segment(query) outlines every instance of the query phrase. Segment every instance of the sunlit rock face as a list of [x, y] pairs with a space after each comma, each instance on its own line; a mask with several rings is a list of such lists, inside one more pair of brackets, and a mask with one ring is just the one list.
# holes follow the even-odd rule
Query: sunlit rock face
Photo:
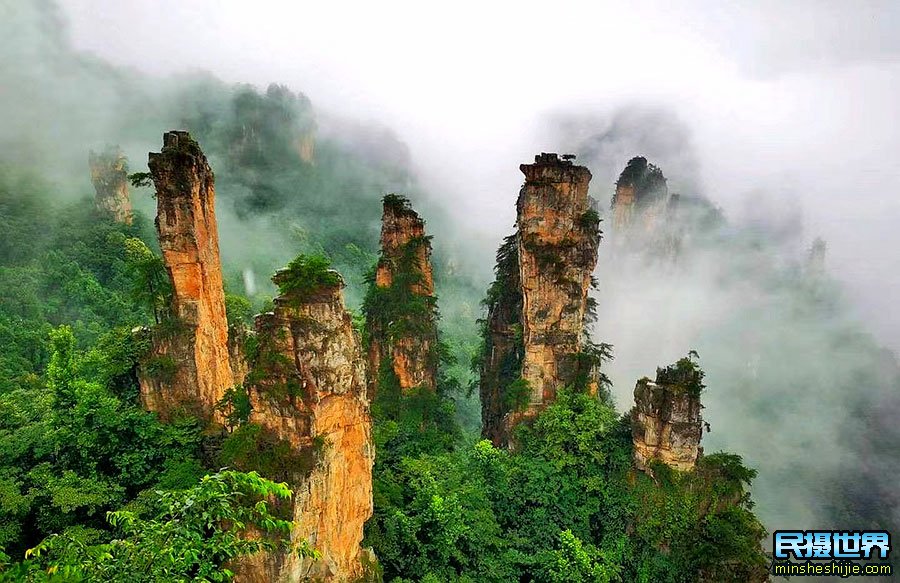
[[[600, 238], [594, 201], [587, 196], [591, 175], [588, 169], [574, 164], [570, 157], [544, 153], [536, 156], [534, 163], [519, 166], [526, 178], [517, 202], [517, 234], [503, 245], [498, 255], [497, 276], [488, 297], [488, 339], [490, 343], [481, 372], [483, 434], [499, 445], [507, 444], [512, 425], [536, 414], [556, 398], [558, 390], [574, 380], [587, 308], [587, 295], [596, 261]], [[513, 396], [511, 387], [529, 394]]]
[[543, 154], [536, 157], [534, 164], [519, 166], [527, 178], [518, 199], [519, 263], [523, 302], [522, 317], [524, 352], [522, 376], [531, 386], [530, 408], [537, 409], [554, 400], [559, 389], [573, 378], [575, 370], [574, 356], [579, 353], [592, 271], [596, 265], [599, 237], [585, 222], [587, 213], [592, 210], [588, 192], [591, 175], [587, 168], [560, 159], [554, 154]]
[[634, 391], [635, 407], [632, 413], [632, 422], [635, 465], [640, 469], [646, 469], [650, 460], [657, 460], [677, 470], [686, 471], [693, 468], [702, 452], [700, 445], [702, 434], [701, 406], [699, 392], [691, 390], [692, 378], [675, 375], [665, 369], [658, 369], [656, 383], [645, 378], [638, 381]]
[[166, 374], [152, 374], [145, 368], [141, 375], [141, 394], [144, 405], [165, 419], [187, 412], [208, 420], [219, 418], [215, 406], [234, 382], [229, 355], [228, 336], [215, 210], [214, 175], [200, 147], [187, 132], [173, 131], [165, 133], [162, 151], [149, 155], [149, 166], [156, 190], [157, 206], [156, 229], [173, 291], [170, 320], [154, 328], [152, 361], [165, 364]]
[[91, 178], [95, 191], [95, 204], [98, 210], [109, 215], [117, 222], [130, 225], [133, 220], [133, 212], [129, 196], [127, 159], [119, 147], [112, 147], [100, 153], [90, 152], [89, 163]]
[[290, 510], [296, 525], [291, 535], [293, 541], [307, 540], [322, 556], [318, 561], [285, 553], [261, 554], [242, 561], [238, 581], [356, 581], [365, 576], [365, 553], [360, 546], [363, 536], [363, 526], [373, 512], [372, 475], [374, 453], [366, 388], [365, 364], [359, 337], [345, 308], [340, 285], [321, 287], [312, 293], [282, 295], [275, 299], [275, 311], [257, 316], [255, 330], [258, 347], [245, 381], [253, 410], [248, 420], [291, 445], [295, 458], [304, 461], [291, 471], [290, 487], [294, 492]]
[[[425, 222], [410, 206], [406, 199], [397, 195], [389, 195], [384, 198], [381, 238], [381, 254], [376, 268], [374, 297], [379, 296], [384, 304], [381, 314], [368, 318], [367, 327], [369, 332], [368, 359], [370, 372], [369, 397], [373, 400], [381, 366], [390, 362], [402, 392], [418, 386], [435, 391], [437, 371], [437, 325], [434, 309], [434, 293], [433, 270], [431, 263], [431, 243], [425, 232]], [[403, 306], [418, 302], [421, 308], [420, 313], [401, 313]]]

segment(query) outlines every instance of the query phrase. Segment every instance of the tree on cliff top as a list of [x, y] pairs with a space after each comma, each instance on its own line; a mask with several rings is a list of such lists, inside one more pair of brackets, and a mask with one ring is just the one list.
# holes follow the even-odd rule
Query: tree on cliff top
[[667, 181], [661, 169], [655, 165], [648, 162], [644, 156], [636, 156], [629, 161], [616, 182], [616, 187], [629, 186], [634, 187], [636, 203], [655, 198], [666, 192], [667, 188]]

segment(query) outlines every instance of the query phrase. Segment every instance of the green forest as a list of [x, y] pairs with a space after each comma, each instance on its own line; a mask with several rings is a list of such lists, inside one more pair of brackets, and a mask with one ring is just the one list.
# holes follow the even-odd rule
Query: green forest
[[[160, 263], [146, 217], [139, 214], [130, 228], [113, 222], [85, 198], [55, 210], [51, 186], [7, 168], [3, 175], [2, 320], [2, 431], [0, 531], [5, 580], [134, 580], [134, 566], [149, 563], [141, 580], [228, 580], [227, 560], [256, 550], [231, 531], [208, 533], [209, 525], [222, 520], [267, 524], [273, 532], [285, 527], [260, 500], [285, 489], [261, 476], [220, 470], [224, 452], [194, 419], [162, 423], [138, 406], [135, 366], [147, 350], [132, 329], [153, 323], [156, 298], [147, 295], [147, 281]], [[521, 447], [514, 453], [498, 449], [456, 420], [455, 401], [464, 402], [467, 379], [455, 378], [445, 363], [438, 393], [401, 395], [391, 389], [390, 373], [379, 378], [379, 398], [374, 405], [376, 450], [375, 515], [367, 528], [366, 543], [374, 548], [386, 581], [564, 581], [691, 581], [701, 572], [715, 580], [741, 581], [765, 561], [757, 544], [763, 533], [744, 491], [754, 475], [732, 454], [709, 455], [695, 472], [684, 476], [660, 466], [652, 479], [631, 469], [629, 422], [609, 403], [574, 390], [563, 395], [521, 437]], [[392, 310], [392, 319], [423, 308], [405, 303], [402, 295], [365, 303], [369, 311]], [[310, 259], [295, 261], [299, 285], [314, 284]], [[229, 306], [249, 306], [251, 300], [229, 293]], [[229, 318], [245, 319], [251, 310], [232, 308]], [[453, 361], [453, 351], [444, 350], [443, 362]], [[172, 515], [184, 516], [173, 529]], [[464, 346], [468, 339], [449, 339]]]
[[[759, 513], [756, 485], [767, 477], [739, 454], [709, 450], [685, 473], [655, 461], [644, 472], [634, 466], [632, 402], [615, 399], [608, 373], [615, 351], [599, 330], [587, 330], [580, 363], [598, 371], [602, 389], [592, 393], [583, 377], [568, 385], [532, 420], [515, 428], [514, 447], [497, 447], [482, 437], [479, 374], [491, 353], [488, 307], [500, 300], [521, 305], [522, 296], [505, 284], [516, 267], [514, 237], [498, 238], [494, 282], [486, 281], [464, 259], [464, 243], [454, 239], [448, 205], [419, 184], [408, 148], [390, 132], [348, 124], [350, 131], [319, 132], [323, 115], [305, 96], [276, 83], [266, 88], [230, 84], [205, 74], [186, 75], [161, 88], [145, 76], [72, 51], [61, 33], [31, 44], [37, 4], [14, 14], [23, 24], [15, 43], [22, 57], [0, 106], [39, 95], [0, 137], [0, 543], [0, 581], [232, 581], [239, 561], [265, 551], [315, 559], [322, 555], [313, 543], [291, 540], [292, 517], [283, 512], [298, 469], [316, 463], [248, 423], [249, 397], [240, 385], [227, 393], [227, 427], [213, 427], [189, 415], [163, 421], [140, 405], [139, 368], [163, 379], [176, 364], [151, 356], [149, 329], [167, 325], [172, 292], [153, 222], [156, 203], [143, 160], [165, 130], [187, 129], [204, 150], [215, 173], [227, 320], [232, 329], [252, 326], [254, 315], [271, 311], [278, 293], [300, 297], [341, 281], [352, 322], [368, 350], [373, 327], [390, 335], [416, 333], [425, 322], [437, 321], [437, 340], [424, 358], [437, 363], [437, 389], [403, 391], [391, 366], [380, 366], [372, 407], [374, 509], [361, 542], [377, 558], [366, 578], [389, 582], [765, 582], [769, 560], [764, 550], [770, 524]], [[658, 374], [695, 379], [690, 396], [703, 399], [718, 390], [745, 405], [748, 418], [776, 419], [792, 402], [816, 398], [870, 424], [834, 426], [849, 454], [838, 468], [803, 460], [768, 476], [769, 483], [810, 484], [829, 526], [889, 528], [894, 518], [881, 511], [892, 489], [877, 461], [900, 437], [887, 412], [895, 410], [899, 371], [895, 358], [852, 321], [836, 284], [826, 276], [778, 259], [769, 232], [731, 225], [705, 197], [683, 196], [679, 267], [694, 278], [690, 253], [727, 264], [715, 284], [728, 291], [747, 285], [767, 303], [729, 312], [705, 340], [730, 356], [712, 359], [703, 347], [672, 364], [659, 362]], [[429, 298], [408, 293], [420, 280], [412, 248], [390, 287], [375, 285], [383, 204], [410, 204], [428, 221], [436, 295]], [[87, 162], [89, 148], [118, 143], [129, 157], [134, 222], [126, 226], [95, 207]], [[648, 207], [664, 192], [664, 172], [645, 158], [634, 158], [619, 179], [636, 181]], [[521, 353], [515, 351], [500, 374], [510, 412], [526, 406], [529, 388], [520, 378]], [[583, 229], [607, 228], [607, 208], [585, 211]], [[670, 276], [654, 256], [639, 265], [657, 283]], [[592, 185], [605, 201], [615, 184]], [[774, 506], [784, 490], [762, 490]], [[816, 440], [804, 432], [796, 440], [802, 447]], [[588, 299], [594, 313], [603, 290]], [[37, 121], [59, 118], [51, 131]], [[795, 357], [816, 353], [807, 366]], [[762, 385], [778, 394], [753, 392]]]

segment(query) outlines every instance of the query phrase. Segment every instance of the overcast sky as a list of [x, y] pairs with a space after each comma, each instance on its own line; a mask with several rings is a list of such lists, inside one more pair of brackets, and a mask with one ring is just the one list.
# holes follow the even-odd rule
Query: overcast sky
[[[759, 1], [698, 3], [673, 9], [672, 2], [609, 3], [589, 2], [305, 2], [182, 0], [63, 0], [75, 46], [121, 64], [159, 75], [194, 69], [208, 69], [224, 79], [263, 85], [278, 81], [307, 94], [318, 108], [386, 123], [408, 143], [427, 187], [452, 200], [455, 214], [492, 237], [510, 230], [520, 178], [517, 165], [551, 144], [543, 140], [550, 113], [604, 114], [631, 103], [671, 109], [689, 129], [704, 192], [737, 220], [763, 204], [774, 212], [802, 212], [805, 241], [821, 234], [829, 243], [829, 265], [859, 301], [860, 311], [883, 340], [900, 350], [900, 310], [893, 305], [900, 296], [900, 173], [895, 159], [900, 148], [900, 2]], [[606, 201], [611, 184], [593, 184], [593, 192]], [[680, 168], [663, 168], [674, 184], [678, 183]]]

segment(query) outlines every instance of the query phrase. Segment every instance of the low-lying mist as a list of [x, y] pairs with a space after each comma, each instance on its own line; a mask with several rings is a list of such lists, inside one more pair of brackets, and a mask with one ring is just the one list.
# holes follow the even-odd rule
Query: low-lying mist
[[[667, 173], [670, 192], [677, 192], [706, 218], [699, 227], [696, 213], [660, 227], [682, 239], [679, 253], [661, 255], [628, 249], [604, 218], [598, 277], [596, 340], [614, 344], [615, 359], [608, 370], [620, 412], [630, 409], [635, 381], [695, 349], [706, 372], [705, 417], [713, 429], [702, 441], [707, 452], [725, 449], [739, 454], [760, 472], [753, 489], [758, 511], [768, 529], [899, 526], [900, 430], [894, 421], [900, 412], [900, 374], [895, 356], [871, 336], [826, 260], [824, 270], [806, 260], [815, 233], [804, 232], [797, 204], [774, 204], [772, 193], [752, 194], [745, 212], [725, 216], [715, 208], [749, 189], [736, 186], [731, 193], [708, 191], [706, 178], [715, 162], [698, 154], [689, 125], [667, 110], [633, 106], [595, 115], [590, 108], [564, 108], [536, 125], [543, 135], [519, 147], [572, 152], [593, 171], [592, 194], [606, 210], [618, 174], [632, 156], [644, 155]], [[268, 276], [299, 252], [324, 251], [348, 279], [348, 303], [355, 308], [362, 297], [364, 272], [375, 262], [382, 194], [397, 190], [409, 195], [434, 236], [436, 272], [443, 331], [458, 359], [454, 374], [468, 383], [468, 360], [475, 352], [476, 321], [497, 245], [511, 228], [516, 189], [490, 191], [484, 184], [469, 184], [476, 197], [466, 190], [466, 175], [435, 192], [433, 175], [422, 167], [459, 153], [415, 152], [387, 128], [319, 110], [294, 87], [267, 89], [229, 84], [206, 72], [154, 78], [72, 50], [59, 7], [48, 0], [7, 3], [0, 13], [0, 110], [0, 159], [3, 165], [42, 175], [59, 201], [89, 200], [88, 150], [115, 142], [129, 155], [133, 171], [145, 170], [146, 152], [158, 150], [164, 130], [187, 128], [198, 138], [217, 174], [217, 211], [226, 279], [231, 291], [250, 295], [260, 308], [273, 291]], [[291, 140], [308, 132], [316, 138], [313, 158], [305, 161]], [[135, 207], [150, 217], [156, 211], [149, 189], [132, 191]], [[521, 178], [513, 164], [494, 170], [510, 186]], [[458, 398], [470, 423], [478, 415], [475, 402]], [[485, 154], [481, 167], [512, 154]], [[478, 220], [463, 215], [474, 207], [488, 209]], [[495, 213], [508, 200], [508, 214]]]
[[712, 428], [702, 442], [707, 453], [724, 449], [738, 453], [760, 473], [753, 486], [760, 516], [769, 529], [897, 526], [899, 465], [893, 452], [900, 443], [900, 432], [889, 419], [900, 412], [900, 371], [895, 354], [882, 346], [867, 332], [838, 281], [829, 272], [828, 259], [815, 252], [797, 213], [763, 203], [741, 220], [729, 220], [715, 207], [716, 194], [698, 191], [698, 163], [685, 128], [670, 111], [625, 109], [607, 118], [575, 118], [559, 124], [562, 149], [580, 152], [594, 174], [594, 196], [605, 202], [629, 156], [644, 153], [666, 173], [671, 166], [679, 179], [670, 181], [669, 192], [680, 194], [679, 206], [663, 221], [634, 232], [616, 232], [608, 215], [602, 224], [606, 232], [596, 272], [598, 316], [594, 339], [614, 344], [615, 359], [608, 370], [619, 409], [629, 409], [636, 380], [696, 349], [709, 386], [703, 396], [704, 416]]

